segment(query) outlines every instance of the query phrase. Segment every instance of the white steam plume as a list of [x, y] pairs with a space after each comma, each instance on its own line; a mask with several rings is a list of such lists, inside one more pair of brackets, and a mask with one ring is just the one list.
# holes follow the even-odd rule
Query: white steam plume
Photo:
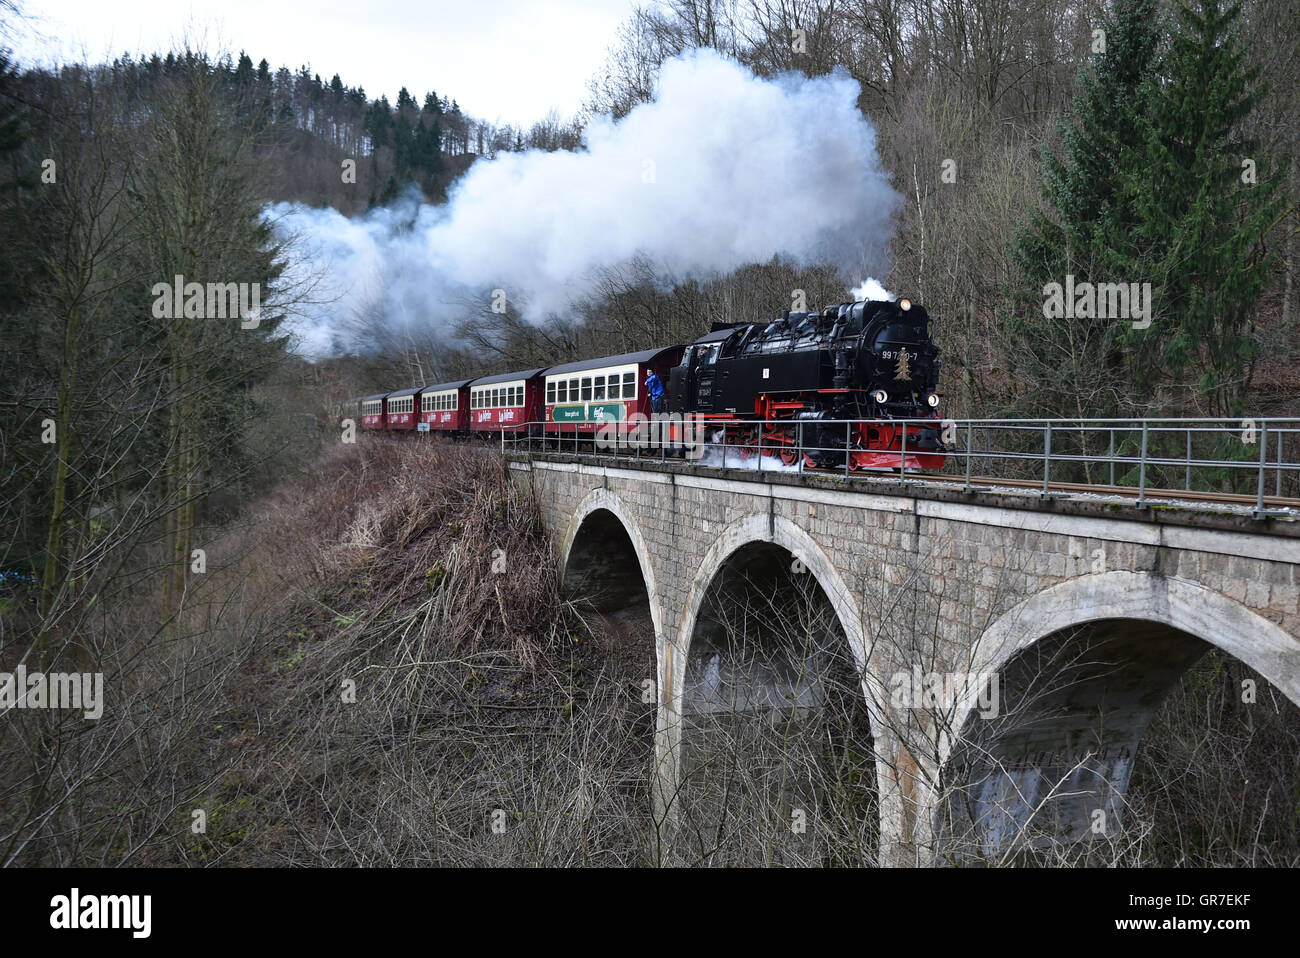
[[853, 288], [850, 292], [854, 301], [863, 300], [893, 300], [894, 296], [879, 282], [869, 276], [861, 285]]
[[295, 327], [308, 354], [336, 351], [348, 318], [364, 314], [378, 322], [447, 328], [465, 314], [464, 301], [486, 302], [495, 288], [532, 321], [593, 291], [595, 272], [641, 256], [674, 278], [703, 278], [780, 255], [801, 263], [828, 263], [849, 276], [884, 267], [898, 197], [880, 166], [874, 128], [856, 107], [859, 85], [844, 73], [810, 79], [794, 74], [763, 80], [711, 51], [693, 51], [662, 65], [657, 100], [637, 107], [621, 120], [592, 122], [582, 151], [506, 153], [476, 162], [454, 187], [445, 207], [410, 199], [350, 220], [335, 211], [281, 203], [266, 210], [282, 237], [298, 236], [300, 260], [292, 270], [324, 275], [323, 304], [302, 310]]

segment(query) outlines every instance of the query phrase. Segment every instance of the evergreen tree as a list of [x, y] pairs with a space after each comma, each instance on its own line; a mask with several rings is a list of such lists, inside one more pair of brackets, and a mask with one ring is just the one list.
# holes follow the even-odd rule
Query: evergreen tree
[[412, 163], [413, 133], [410, 125], [403, 114], [399, 111], [394, 120], [394, 172], [400, 179], [408, 176]]
[[1151, 98], [1150, 78], [1156, 65], [1160, 39], [1156, 0], [1117, 0], [1102, 22], [1104, 40], [1091, 71], [1082, 70], [1073, 108], [1062, 129], [1063, 155], [1045, 157], [1045, 191], [1048, 213], [1035, 213], [1017, 239], [1012, 255], [1020, 273], [1009, 296], [1012, 311], [1007, 323], [1017, 381], [1028, 388], [1019, 403], [1036, 414], [1081, 417], [1118, 415], [1136, 392], [1122, 346], [1123, 329], [1132, 327], [1116, 319], [1044, 316], [1043, 287], [1050, 282], [1064, 284], [1068, 273], [1079, 283], [1129, 281], [1127, 275], [1107, 275], [1128, 259], [1119, 251], [1127, 246], [1134, 227], [1124, 185], [1143, 161], [1142, 121]]
[[371, 139], [372, 146], [375, 150], [388, 145], [391, 141], [390, 134], [392, 123], [392, 114], [386, 97], [382, 97], [371, 105], [367, 122], [367, 131]]
[[245, 90], [252, 86], [254, 75], [254, 70], [252, 60], [245, 52], [241, 51], [234, 76], [235, 84], [240, 91]]
[[1200, 372], [1196, 390], [1208, 413], [1219, 416], [1239, 415], [1257, 356], [1253, 335], [1255, 307], [1276, 259], [1263, 241], [1286, 207], [1280, 187], [1282, 168], [1259, 154], [1256, 142], [1243, 136], [1243, 124], [1265, 92], [1253, 70], [1246, 68], [1237, 35], [1240, 4], [1224, 7], [1220, 0], [1191, 0], [1178, 8], [1179, 29], [1165, 56], [1158, 80], [1147, 81], [1154, 107], [1141, 126], [1145, 141], [1144, 160], [1126, 180], [1126, 200], [1134, 206], [1139, 220], [1132, 270], [1152, 282], [1154, 308], [1148, 362], [1172, 377], [1192, 368]]

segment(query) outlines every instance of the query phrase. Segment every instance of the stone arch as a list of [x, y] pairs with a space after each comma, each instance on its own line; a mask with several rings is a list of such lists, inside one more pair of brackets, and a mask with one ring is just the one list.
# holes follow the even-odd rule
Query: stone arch
[[674, 637], [665, 642], [669, 667], [660, 705], [666, 730], [659, 757], [660, 788], [670, 795], [679, 781], [682, 715], [690, 647], [707, 593], [728, 560], [746, 545], [765, 542], [786, 550], [808, 568], [830, 603], [842, 630], [862, 687], [872, 735], [877, 744], [875, 764], [877, 798], [880, 805], [881, 857], [890, 858], [903, 826], [903, 800], [890, 764], [881, 746], [890, 731], [879, 710], [880, 694], [885, 685], [875, 668], [869, 640], [857, 600], [830, 558], [810, 534], [787, 518], [766, 513], [747, 515], [728, 524], [705, 553], [693, 578]]
[[720, 534], [707, 551], [692, 582], [676, 634], [674, 655], [676, 668], [672, 685], [674, 702], [680, 706], [681, 684], [685, 676], [686, 659], [701, 607], [710, 586], [726, 561], [743, 546], [756, 542], [770, 543], [785, 549], [806, 565], [828, 598], [837, 615], [860, 675], [867, 681], [869, 651], [857, 602], [833, 563], [810, 535], [785, 517], [754, 514], [732, 522]]
[[[661, 599], [649, 550], [641, 531], [630, 510], [617, 495], [604, 488], [597, 488], [589, 493], [574, 511], [560, 545], [560, 568], [562, 574], [567, 571], [574, 543], [585, 522], [592, 514], [602, 510], [610, 513], [620, 521], [632, 544], [647, 592], [651, 617], [656, 636], [656, 646], [660, 645], [660, 638], [663, 634]], [[656, 647], [656, 658], [660, 652]]]
[[[1022, 821], [1017, 803], [1025, 795], [1025, 808], [1035, 807], [1034, 789], [1068, 776], [1063, 792], [1073, 797], [1051, 800], [1068, 811], [1069, 828], [1058, 827], [1057, 836], [1086, 837], [1079, 809], [1121, 808], [1137, 747], [1172, 683], [1207, 649], [1214, 646], [1247, 664], [1300, 706], [1300, 642], [1273, 623], [1235, 601], [1192, 581], [1148, 572], [1112, 571], [1069, 579], [1025, 599], [993, 622], [973, 648], [968, 671], [977, 676], [998, 675], [1008, 687], [1026, 689], [1026, 676], [1079, 667], [1066, 654], [1057, 659], [1051, 649], [1086, 649], [1094, 640], [1106, 652], [1085, 672], [1068, 672], [1072, 679], [1030, 706], [1035, 727], [1032, 748], [1013, 731], [1008, 741], [996, 724], [985, 729], [985, 740], [970, 751], [971, 730], [979, 695], [973, 682], [956, 710], [951, 729], [957, 735], [940, 744], [940, 769], [956, 767], [955, 780], [969, 787], [965, 800], [975, 812], [981, 841], [1003, 848], [1020, 841], [1017, 821]], [[1081, 722], [1080, 702], [1096, 707], [1090, 725]], [[1028, 657], [1038, 648], [1050, 659], [1045, 670]], [[1020, 758], [1004, 766], [1004, 758]]]
[[[1016, 655], [1046, 637], [1072, 627], [1109, 619], [1139, 620], [1162, 624], [1204, 641], [1241, 660], [1282, 690], [1294, 704], [1300, 705], [1300, 643], [1280, 627], [1237, 602], [1192, 581], [1145, 572], [1114, 571], [1076, 577], [1032, 595], [1001, 616], [984, 632], [976, 646], [970, 669], [975, 674], [997, 672]], [[963, 701], [957, 713], [955, 727], [961, 728], [978, 698], [972, 694]]]

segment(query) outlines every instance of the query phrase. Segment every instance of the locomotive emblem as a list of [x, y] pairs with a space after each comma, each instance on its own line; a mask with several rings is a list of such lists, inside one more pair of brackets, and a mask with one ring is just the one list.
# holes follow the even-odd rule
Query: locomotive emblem
[[909, 358], [906, 349], [900, 349], [894, 379], [897, 381], [911, 381]]

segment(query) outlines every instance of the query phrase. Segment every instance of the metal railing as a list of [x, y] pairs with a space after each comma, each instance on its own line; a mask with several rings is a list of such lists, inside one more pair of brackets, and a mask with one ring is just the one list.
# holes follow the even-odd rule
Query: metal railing
[[[900, 482], [957, 481], [967, 490], [997, 482], [1037, 488], [1043, 497], [1092, 491], [1136, 497], [1136, 505], [1182, 497], [1250, 507], [1257, 518], [1300, 510], [1300, 418], [1063, 419], [877, 420], [732, 420], [728, 428], [749, 430], [753, 441], [735, 442], [715, 419], [695, 423], [664, 417], [644, 423], [634, 420], [599, 425], [595, 431], [581, 432], [569, 423], [525, 423], [516, 435], [501, 434], [501, 449], [518, 453], [689, 461], [703, 467], [843, 474], [847, 478], [893, 473]], [[892, 449], [875, 449], [860, 441], [865, 427], [891, 431], [895, 436]], [[671, 422], [677, 422], [679, 441], [665, 440]], [[937, 435], [943, 448], [918, 447]], [[861, 469], [862, 453], [869, 453], [872, 465]]]

